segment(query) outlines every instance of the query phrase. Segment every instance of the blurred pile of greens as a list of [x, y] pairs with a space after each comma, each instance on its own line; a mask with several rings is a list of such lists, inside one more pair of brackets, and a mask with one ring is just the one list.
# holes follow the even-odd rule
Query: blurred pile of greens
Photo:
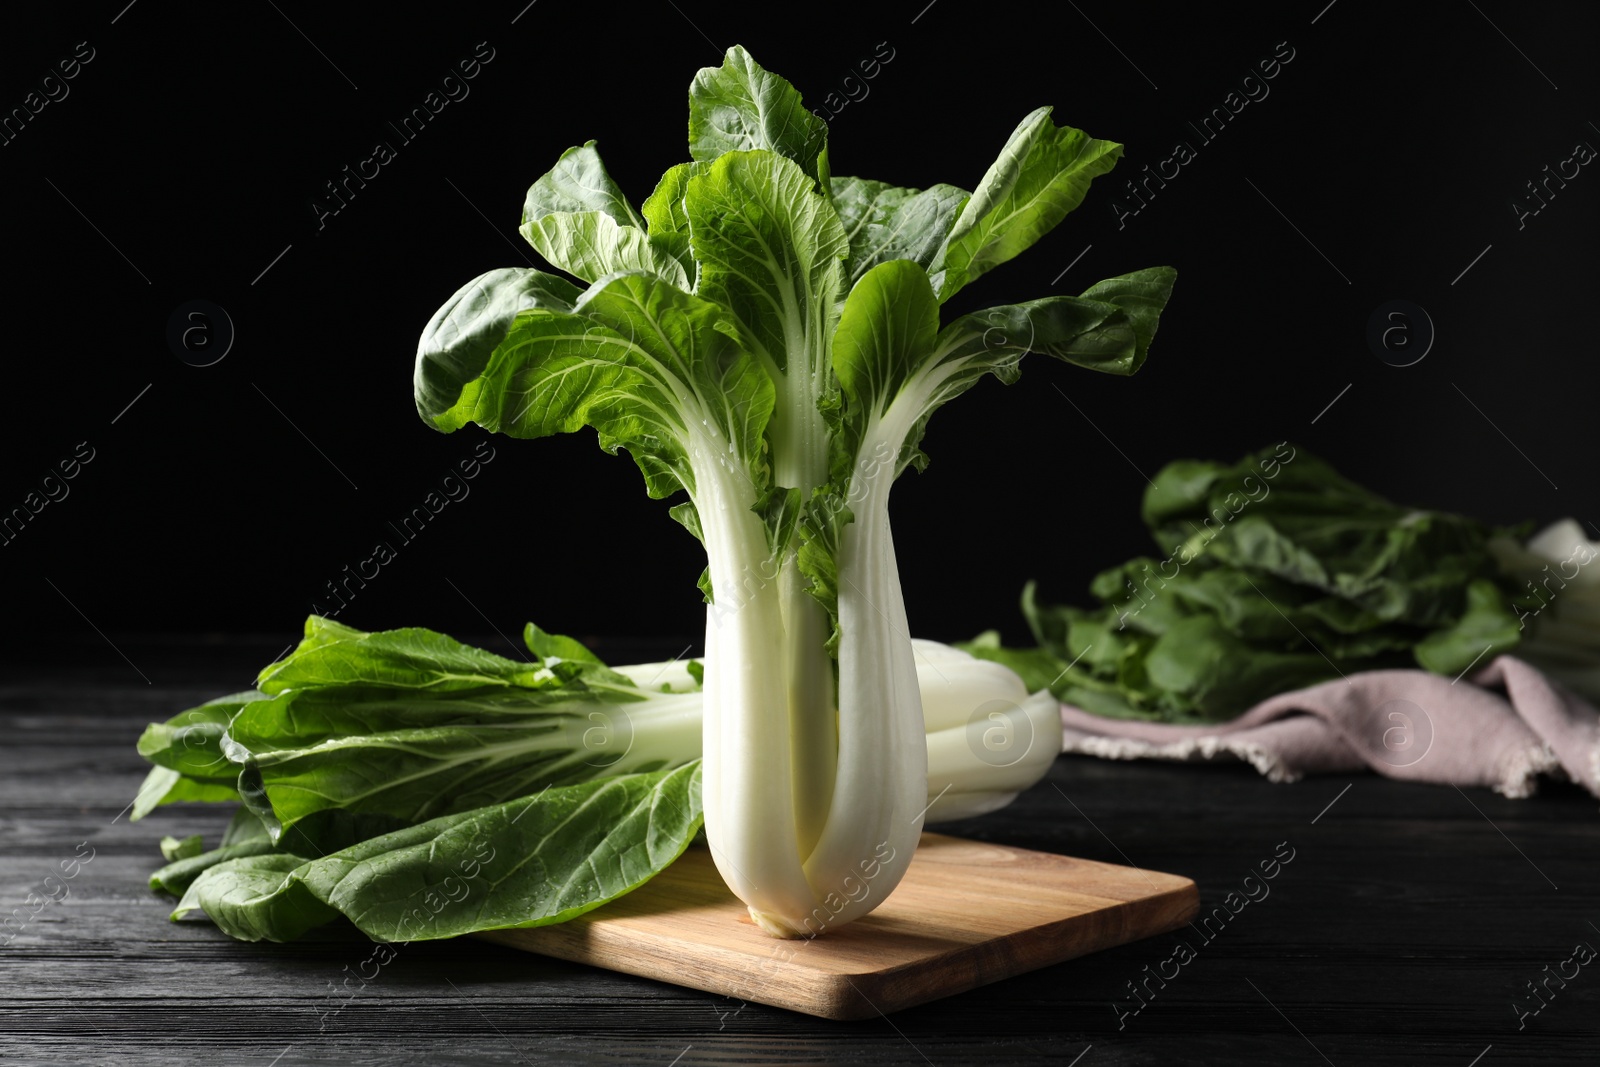
[[1519, 645], [1533, 599], [1499, 563], [1526, 529], [1500, 529], [1457, 515], [1396, 505], [1350, 481], [1308, 451], [1283, 443], [1228, 464], [1184, 459], [1162, 469], [1144, 495], [1142, 516], [1163, 557], [1141, 556], [1097, 574], [1090, 586], [1099, 607], [1043, 606], [1030, 582], [1021, 603], [1038, 648], [1006, 649], [992, 630], [961, 647], [1020, 672], [1030, 689], [1048, 687], [1064, 702], [1102, 716], [1188, 723], [1226, 721], [1271, 695], [1363, 670], [1418, 666], [1450, 677]]

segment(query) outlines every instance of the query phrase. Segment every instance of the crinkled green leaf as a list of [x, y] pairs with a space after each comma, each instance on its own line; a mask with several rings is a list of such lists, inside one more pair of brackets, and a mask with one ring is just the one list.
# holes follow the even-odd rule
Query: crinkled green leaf
[[590, 140], [583, 145], [569, 148], [552, 169], [533, 183], [526, 196], [523, 213], [523, 223], [555, 214], [603, 213], [622, 226], [643, 228], [644, 222], [609, 175], [595, 146], [596, 141]]
[[195, 781], [230, 786], [237, 775], [237, 768], [229, 762], [222, 750], [221, 739], [234, 715], [250, 702], [261, 697], [260, 692], [248, 691], [215, 699], [181, 713], [166, 722], [149, 724], [136, 745], [139, 754], [157, 766], [171, 769]]
[[831, 630], [825, 646], [830, 655], [837, 655], [840, 638], [838, 597], [839, 593], [838, 556], [843, 528], [855, 518], [843, 496], [832, 485], [817, 489], [807, 505], [798, 529], [800, 542], [797, 554], [797, 565], [807, 584], [808, 592], [825, 608]]
[[827, 188], [827, 124], [804, 107], [801, 96], [788, 81], [760, 67], [743, 47], [735, 45], [727, 51], [722, 66], [702, 68], [692, 82], [689, 95], [689, 150], [694, 161], [712, 161], [726, 153], [758, 149], [773, 152], [792, 160], [814, 181]]
[[1078, 365], [1119, 374], [1132, 374], [1143, 364], [1170, 296], [1177, 272], [1169, 266], [1144, 269], [1098, 282], [1083, 292], [1079, 299], [1112, 304], [1121, 310], [1121, 316], [1111, 316], [1097, 329], [1073, 342], [1068, 350], [1055, 355]]
[[803, 497], [798, 489], [786, 489], [774, 487], [768, 490], [752, 509], [761, 517], [767, 532], [767, 546], [772, 558], [780, 558], [791, 542], [803, 511]]
[[669, 508], [669, 515], [686, 528], [697, 540], [703, 543], [704, 535], [697, 509], [692, 501], [687, 501]]
[[639, 270], [652, 273], [678, 288], [688, 289], [693, 275], [683, 260], [687, 242], [667, 234], [658, 237], [645, 231], [645, 219], [633, 208], [608, 174], [592, 141], [566, 151], [553, 169], [533, 184], [526, 197], [520, 233], [552, 265], [590, 283], [615, 272]]
[[291, 689], [338, 685], [361, 685], [446, 691], [508, 686], [537, 689], [559, 686], [560, 680], [537, 664], [510, 660], [424, 628], [407, 628], [371, 633], [352, 631], [335, 640], [320, 640], [308, 647], [304, 644], [292, 654], [264, 670], [257, 680], [259, 690], [273, 696]]
[[564, 635], [549, 633], [530, 622], [525, 625], [524, 640], [530, 651], [543, 662], [553, 658], [604, 666], [603, 661], [578, 640]]
[[234, 814], [224, 831], [220, 844], [225, 846], [253, 841], [270, 841], [271, 837], [266, 826], [261, 819], [246, 807], [241, 806]]
[[322, 901], [291, 875], [307, 863], [305, 858], [281, 852], [230, 859], [207, 868], [191, 881], [171, 916], [174, 921], [206, 917], [233, 938], [250, 941], [266, 940], [291, 941], [338, 918], [339, 912]]
[[[856, 469], [881, 459], [885, 446], [894, 457], [896, 474], [908, 465], [925, 466], [926, 459], [917, 448], [931, 413], [990, 373], [1008, 384], [1017, 379], [1021, 357], [1034, 351], [1088, 367], [1129, 374], [1142, 363], [1162, 300], [1172, 287], [1173, 271], [1164, 267], [1100, 283], [1094, 291], [1126, 301], [1129, 310], [1107, 298], [1055, 297], [989, 309], [964, 316], [938, 331], [938, 302], [925, 273], [911, 261], [893, 260], [868, 270], [846, 298], [835, 339], [833, 359], [846, 400], [844, 450], [834, 457], [835, 477], [845, 477], [847, 463]], [[1119, 351], [1107, 351], [1111, 324], [1119, 323], [1125, 344]], [[867, 438], [869, 423], [877, 423], [879, 441]], [[1140, 319], [1136, 330], [1130, 312]]]
[[612, 670], [596, 655], [580, 642], [571, 637], [547, 632], [530, 622], [524, 628], [524, 640], [529, 649], [548, 669], [570, 686], [594, 693], [606, 699], [626, 701], [633, 698], [631, 692], [637, 686], [627, 676]]
[[681, 289], [689, 289], [691, 276], [677, 255], [687, 246], [681, 241], [660, 241], [633, 225], [624, 225], [602, 212], [556, 213], [525, 221], [520, 229], [523, 236], [552, 265], [587, 282], [593, 282], [606, 275], [624, 271], [646, 271]]
[[574, 665], [603, 672], [600, 687], [579, 684], [554, 691], [503, 687], [440, 692], [353, 686], [291, 690], [243, 709], [231, 723], [225, 748], [240, 770], [240, 793], [274, 836], [314, 814], [331, 810], [385, 816], [406, 824], [495, 803], [553, 786], [687, 762], [699, 754], [698, 724], [685, 729], [680, 696], [648, 692], [596, 662], [571, 661]]
[[210, 868], [235, 860], [258, 856], [288, 854], [305, 860], [321, 856], [403, 827], [404, 823], [396, 819], [342, 810], [325, 810], [301, 820], [274, 841], [265, 823], [247, 808], [241, 808], [231, 822], [219, 848], [181, 857], [167, 856], [171, 862], [151, 874], [149, 881], [151, 889], [181, 896], [192, 882]]
[[843, 277], [842, 261], [849, 248], [842, 226], [828, 199], [816, 192], [811, 181], [796, 163], [770, 151], [737, 151], [722, 155], [701, 174], [689, 177], [684, 201], [693, 251], [702, 271], [697, 293], [730, 309], [776, 374], [823, 373], [819, 359], [832, 330]]
[[201, 835], [195, 834], [180, 840], [171, 836], [164, 836], [160, 842], [160, 849], [164, 859], [170, 862], [192, 858], [201, 854], [204, 850], [203, 839]]
[[[1040, 648], [1026, 652], [1042, 673], [1054, 665], [1059, 673], [1049, 684], [1059, 698], [1096, 714], [1183, 722], [1222, 721], [1277, 693], [1362, 671], [1418, 665], [1447, 676], [1518, 644], [1519, 626], [1489, 543], [1498, 531], [1462, 516], [1398, 506], [1344, 478], [1325, 462], [1285, 442], [1230, 464], [1180, 460], [1160, 470], [1144, 497], [1143, 513], [1162, 555], [1136, 558], [1098, 573], [1091, 584], [1097, 607], [1051, 606], [1038, 603], [1032, 582], [1024, 592], [1023, 609]], [[974, 649], [974, 654], [997, 659], [1012, 652]]]
[[1250, 643], [1227, 630], [1214, 615], [1197, 615], [1179, 620], [1150, 644], [1142, 667], [1153, 689], [1181, 695], [1183, 703], [1209, 718], [1224, 718], [1247, 709], [1263, 695], [1289, 691], [1335, 675], [1322, 655], [1302, 643], [1298, 651], [1280, 651]]
[[1039, 648], [1017, 649], [1003, 647], [999, 631], [990, 630], [979, 634], [970, 641], [958, 643], [954, 646], [979, 658], [1001, 663], [1016, 672], [1030, 691], [1035, 692], [1049, 687], [1058, 677], [1061, 665], [1058, 659], [1047, 650]]
[[926, 269], [933, 263], [970, 194], [954, 186], [942, 184], [923, 190], [903, 188], [872, 180], [852, 177], [834, 177], [830, 184], [833, 203], [846, 233], [850, 251], [846, 273], [847, 284], [854, 285], [867, 271], [880, 264], [895, 259], [911, 260]]
[[[660, 403], [662, 412], [671, 410], [682, 423], [682, 448], [691, 452], [697, 449], [729, 449], [757, 484], [764, 482], [763, 435], [772, 412], [773, 384], [753, 357], [741, 349], [739, 331], [728, 319], [727, 309], [707, 299], [685, 293], [642, 275], [625, 275], [588, 291], [576, 311], [628, 340], [625, 357], [665, 393]], [[715, 427], [716, 437], [706, 434], [706, 427]]]
[[178, 771], [167, 767], [155, 766], [149, 771], [130, 808], [130, 822], [142, 819], [158, 806], [181, 802], [220, 802], [240, 799], [235, 786], [218, 782], [198, 781], [185, 776]]
[[704, 173], [709, 164], [692, 162], [673, 166], [664, 173], [657, 186], [641, 207], [648, 224], [648, 231], [652, 236], [659, 237], [674, 233], [689, 234], [689, 223], [684, 203], [689, 181], [693, 177]]
[[485, 370], [491, 358], [508, 337], [519, 315], [537, 308], [569, 312], [583, 291], [559, 276], [527, 268], [501, 268], [487, 272], [463, 286], [431, 318], [419, 340], [414, 377], [414, 396], [419, 416], [430, 425], [445, 431], [457, 430], [465, 422], [456, 413]]
[[244, 940], [291, 940], [342, 915], [377, 941], [408, 941], [451, 937], [488, 929], [541, 926], [568, 920], [635, 889], [677, 859], [701, 826], [699, 761], [671, 771], [607, 778], [444, 817], [368, 840], [311, 861], [282, 854], [235, 860], [209, 868], [190, 885], [173, 917], [203, 912], [229, 935]]
[[149, 884], [152, 890], [180, 897], [202, 873], [220, 864], [249, 857], [276, 855], [278, 851], [270, 840], [255, 840], [222, 846], [214, 850], [183, 857], [168, 856], [169, 862], [150, 875]]
[[918, 404], [920, 396], [914, 393], [901, 401], [901, 394], [934, 355], [938, 326], [938, 303], [924, 270], [908, 260], [894, 259], [872, 268], [851, 290], [841, 312], [833, 343], [833, 362], [850, 418], [862, 428], [869, 422], [883, 418], [894, 402]]
[[1036, 109], [1022, 120], [963, 208], [932, 266], [936, 290], [942, 303], [973, 280], [1030, 247], [1081, 203], [1093, 178], [1112, 170], [1121, 153], [1122, 145], [1096, 139], [1073, 127], [1057, 127], [1050, 118], [1051, 107]]
[[1467, 587], [1467, 608], [1453, 625], [1434, 631], [1416, 645], [1415, 654], [1419, 665], [1438, 674], [1454, 674], [1466, 671], [1471, 665], [1488, 663], [1494, 656], [1515, 648], [1521, 640], [1521, 628], [1516, 616], [1509, 606], [1507, 596], [1493, 581], [1478, 578]]
[[606, 277], [585, 292], [569, 313], [531, 309], [516, 316], [476, 380], [466, 385], [456, 406], [433, 421], [448, 429], [470, 422], [517, 437], [531, 438], [595, 427], [605, 451], [627, 448], [644, 474], [650, 495], [659, 497], [694, 485], [690, 454], [694, 449], [725, 451], [730, 443], [753, 483], [766, 479], [760, 442], [772, 409], [773, 385], [751, 356], [741, 351], [724, 308], [684, 292], [648, 274], [636, 273]]

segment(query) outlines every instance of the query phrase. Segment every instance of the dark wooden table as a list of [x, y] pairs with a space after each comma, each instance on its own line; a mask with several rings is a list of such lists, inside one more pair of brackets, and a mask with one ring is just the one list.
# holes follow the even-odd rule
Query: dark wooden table
[[[348, 1002], [329, 995], [369, 954], [358, 934], [287, 945], [235, 943], [208, 925], [168, 922], [172, 901], [146, 888], [162, 834], [218, 836], [226, 816], [204, 806], [169, 807], [133, 825], [123, 813], [145, 771], [133, 745], [143, 726], [211, 696], [245, 687], [279, 642], [117, 642], [149, 683], [102, 642], [7, 667], [0, 683], [0, 918], [23, 902], [63, 860], [87, 855], [64, 900], [44, 906], [0, 954], [0, 1061], [25, 1063], [189, 1064], [604, 1063], [1080, 1064], [1084, 1067], [1136, 1064], [1595, 1064], [1600, 1058], [1600, 965], [1590, 964], [1536, 1001], [1524, 985], [1572, 968], [1574, 945], [1600, 946], [1600, 827], [1594, 799], [1566, 784], [1519, 802], [1483, 791], [1407, 785], [1364, 774], [1274, 786], [1242, 766], [1173, 767], [1062, 757], [1046, 781], [1001, 813], [942, 828], [961, 835], [1185, 874], [1198, 881], [1206, 911], [1250, 887], [1254, 896], [1209, 940], [1193, 929], [1140, 942], [870, 1022], [834, 1023], [466, 941], [412, 945]], [[1172, 975], [1139, 1012], [1126, 983], [1144, 980], [1148, 969]], [[1292, 848], [1294, 858], [1263, 888], [1244, 881], [1263, 861]], [[1193, 952], [1185, 963], [1170, 962], [1180, 940]]]

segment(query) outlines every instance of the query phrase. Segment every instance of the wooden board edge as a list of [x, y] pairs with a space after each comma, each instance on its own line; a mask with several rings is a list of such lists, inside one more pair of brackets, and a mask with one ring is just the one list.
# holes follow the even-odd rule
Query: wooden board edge
[[[1199, 911], [1198, 887], [1187, 878], [1184, 885], [1140, 899], [1116, 904], [1094, 914], [1119, 920], [1096, 936], [1085, 937], [1072, 931], [1083, 919], [1077, 915], [987, 941], [959, 947], [941, 956], [881, 972], [832, 976], [831, 987], [810, 1014], [839, 1021], [866, 1019], [903, 1010], [1097, 952], [1176, 930], [1194, 919]], [[954, 968], [968, 972], [954, 983], [949, 976]]]
[[[1184, 879], [1184, 885], [1134, 901], [1116, 903], [1095, 914], [1116, 920], [1091, 938], [1072, 931], [1083, 919], [1075, 915], [977, 944], [960, 946], [943, 955], [881, 972], [836, 973], [810, 972], [803, 986], [790, 985], [787, 1001], [763, 997], [743, 977], [706, 971], [697, 974], [693, 985], [686, 985], [682, 959], [669, 953], [609, 961], [604, 968], [639, 977], [837, 1021], [861, 1020], [888, 1014], [1110, 948], [1175, 930], [1192, 920], [1199, 911], [1198, 889], [1192, 880]], [[519, 929], [481, 931], [470, 936], [509, 947], [588, 966], [597, 966], [582, 943], [531, 936], [547, 928]], [[952, 968], [967, 972], [952, 984], [949, 977]]]
[[[681, 941], [686, 951], [684, 955], [673, 954], [671, 945], [660, 943], [649, 946], [635, 945], [630, 955], [609, 958], [603, 963], [595, 961], [593, 944], [585, 937], [563, 938], [538, 937], [551, 927], [524, 929], [511, 928], [474, 932], [468, 936], [537, 955], [665, 983], [681, 989], [795, 1010], [792, 1005], [761, 997], [753, 993], [746, 975], [688, 966], [692, 956], [687, 951], [697, 946], [691, 939]], [[828, 993], [826, 976], [816, 975], [811, 984], [816, 987], [815, 992], [807, 991], [814, 997]]]

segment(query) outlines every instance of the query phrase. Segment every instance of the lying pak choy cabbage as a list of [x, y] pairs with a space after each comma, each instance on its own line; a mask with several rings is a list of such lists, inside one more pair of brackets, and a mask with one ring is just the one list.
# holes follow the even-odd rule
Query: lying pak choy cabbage
[[[529, 626], [524, 634], [534, 661], [514, 661], [420, 628], [368, 634], [313, 615], [298, 649], [261, 672], [255, 690], [214, 700], [145, 730], [138, 750], [155, 765], [134, 805], [133, 819], [175, 800], [243, 801], [217, 848], [206, 851], [199, 836], [161, 845], [169, 863], [151, 877], [152, 888], [183, 897], [173, 917], [205, 916], [235, 938], [289, 940], [344, 915], [375, 940], [408, 941], [564, 921], [634, 889], [674, 861], [701, 828], [700, 764], [704, 703], [697, 660], [609, 668], [578, 642]], [[1058, 703], [1048, 691], [1030, 694], [1012, 670], [935, 642], [914, 641], [928, 761], [922, 804], [928, 821], [956, 820], [999, 809], [1045, 774], [1062, 746]], [[838, 892], [819, 901], [812, 923], [821, 930], [850, 897], [872, 889], [893, 856], [890, 844], [842, 879]]]

